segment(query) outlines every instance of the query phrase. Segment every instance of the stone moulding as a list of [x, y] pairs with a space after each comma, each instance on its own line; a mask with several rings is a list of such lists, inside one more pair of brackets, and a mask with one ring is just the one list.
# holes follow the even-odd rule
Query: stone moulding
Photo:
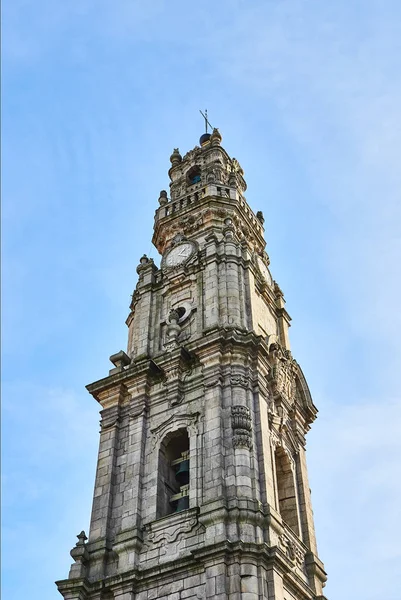
[[175, 541], [181, 533], [189, 533], [198, 523], [196, 509], [191, 511], [185, 511], [185, 514], [174, 514], [149, 524], [146, 529], [145, 538], [145, 542], [150, 543], [153, 545], [159, 545], [163, 543], [171, 543]]
[[155, 448], [160, 441], [169, 433], [181, 428], [186, 428], [195, 436], [198, 432], [198, 428], [197, 424], [199, 419], [200, 413], [194, 413], [192, 414], [184, 414], [172, 415], [165, 421], [153, 429], [151, 430], [152, 438], [152, 447]]

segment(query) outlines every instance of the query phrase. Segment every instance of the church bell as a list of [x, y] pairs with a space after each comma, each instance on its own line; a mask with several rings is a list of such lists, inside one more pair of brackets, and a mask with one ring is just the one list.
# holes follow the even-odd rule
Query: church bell
[[188, 484], [189, 482], [189, 460], [184, 460], [177, 465], [176, 478], [180, 483], [182, 485]]

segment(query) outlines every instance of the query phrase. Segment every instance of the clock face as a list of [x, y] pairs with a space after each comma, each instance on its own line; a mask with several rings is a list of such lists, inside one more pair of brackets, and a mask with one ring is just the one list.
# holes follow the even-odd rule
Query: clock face
[[193, 252], [194, 246], [190, 243], [183, 243], [175, 247], [170, 250], [165, 259], [165, 266], [170, 267], [177, 266], [183, 263], [190, 257]]
[[269, 270], [262, 259], [261, 259], [258, 255], [257, 260], [258, 267], [263, 277], [268, 285], [272, 285], [272, 278]]

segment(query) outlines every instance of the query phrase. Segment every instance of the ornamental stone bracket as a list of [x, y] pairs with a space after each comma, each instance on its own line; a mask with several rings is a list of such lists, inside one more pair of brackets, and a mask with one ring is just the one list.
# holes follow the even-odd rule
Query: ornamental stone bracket
[[248, 407], [240, 405], [236, 405], [231, 407], [231, 411], [233, 436], [233, 444], [234, 448], [247, 448], [250, 450], [252, 447], [252, 426], [250, 412]]
[[195, 362], [195, 356], [187, 351], [184, 347], [179, 347], [174, 349], [167, 355], [168, 359], [162, 367], [164, 375], [163, 382], [163, 386], [170, 406], [174, 406], [181, 403], [184, 398], [184, 385], [185, 381], [192, 373]]
[[118, 426], [120, 421], [120, 409], [118, 405], [117, 406], [113, 406], [107, 409], [104, 409], [101, 413], [102, 418], [100, 422], [101, 430], [103, 432], [115, 426]]

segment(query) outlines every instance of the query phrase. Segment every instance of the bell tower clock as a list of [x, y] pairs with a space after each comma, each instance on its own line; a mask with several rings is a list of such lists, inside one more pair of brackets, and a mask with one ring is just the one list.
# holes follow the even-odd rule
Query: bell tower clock
[[305, 437], [317, 413], [300, 366], [291, 354], [288, 333], [290, 318], [285, 308], [283, 293], [273, 279], [265, 246], [262, 212], [255, 215], [245, 198], [246, 185], [242, 168], [221, 146], [222, 137], [217, 128], [201, 137], [199, 145], [182, 156], [176, 148], [170, 157], [170, 192], [161, 191], [155, 217], [153, 243], [161, 256], [160, 268], [144, 255], [137, 266], [138, 278], [127, 320], [128, 348], [109, 357], [113, 366], [106, 377], [86, 387], [101, 407], [100, 443], [89, 535], [81, 532], [71, 554], [74, 561], [68, 579], [56, 582], [64, 600], [324, 600], [323, 589], [327, 577], [317, 553], [305, 452]]

